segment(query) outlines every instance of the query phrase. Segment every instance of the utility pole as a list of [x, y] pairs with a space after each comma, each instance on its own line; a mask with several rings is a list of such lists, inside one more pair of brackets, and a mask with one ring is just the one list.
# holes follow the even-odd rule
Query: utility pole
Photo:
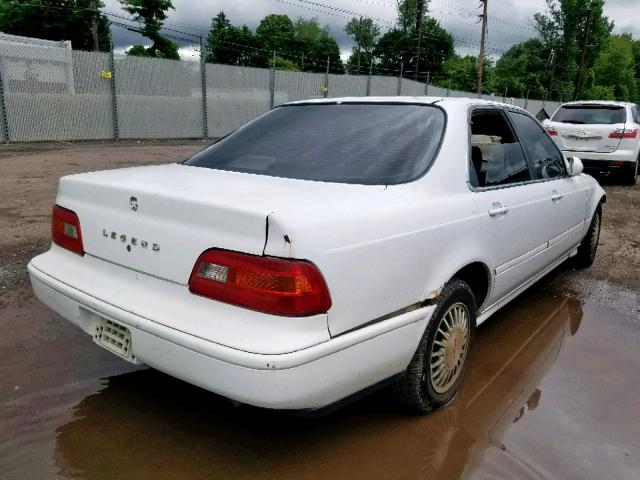
[[358, 25], [357, 44], [357, 72], [358, 76], [360, 73], [360, 69], [361, 63], [360, 64], [361, 54], [361, 49], [362, 35], [361, 31], [362, 27], [362, 16], [360, 16]]
[[584, 73], [585, 64], [586, 58], [586, 53], [588, 46], [588, 39], [589, 37], [592, 19], [592, 10], [589, 8], [588, 13], [587, 23], [586, 27], [580, 66], [577, 77], [574, 90], [574, 101], [577, 100], [581, 90], [582, 77]]
[[555, 76], [556, 58], [557, 53], [556, 52], [556, 45], [557, 39], [555, 39], [550, 53], [549, 62], [547, 68], [550, 68], [550, 73], [549, 86], [548, 91], [553, 93], [553, 88]]
[[91, 22], [90, 29], [91, 29], [93, 49], [95, 51], [99, 51], [98, 23], [98, 12], [96, 4], [96, 0], [90, 0]]
[[417, 0], [416, 25], [416, 58], [414, 76], [414, 80], [418, 81], [419, 66], [421, 51], [422, 30], [422, 26], [423, 22], [425, 1], [423, 0]]
[[479, 57], [478, 62], [478, 69], [477, 92], [478, 94], [482, 94], [483, 69], [484, 67], [485, 45], [487, 29], [488, 19], [488, 0], [480, 0], [482, 4], [483, 8], [483, 13], [480, 17], [482, 20], [482, 26], [481, 41]]

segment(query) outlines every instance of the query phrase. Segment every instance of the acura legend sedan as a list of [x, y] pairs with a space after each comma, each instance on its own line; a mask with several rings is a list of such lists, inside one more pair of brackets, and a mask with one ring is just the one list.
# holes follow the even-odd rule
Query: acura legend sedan
[[181, 163], [87, 173], [62, 177], [52, 213], [52, 249], [30, 261], [28, 268], [35, 295], [54, 311], [86, 332], [95, 343], [130, 362], [144, 364], [241, 403], [284, 410], [319, 409], [390, 383], [400, 401], [416, 412], [428, 412], [451, 401], [460, 385], [473, 343], [475, 328], [544, 275], [570, 258], [576, 267], [588, 267], [595, 259], [605, 193], [594, 179], [583, 174], [579, 158], [565, 158], [543, 127], [523, 109], [475, 99], [371, 97], [306, 101], [279, 106]]

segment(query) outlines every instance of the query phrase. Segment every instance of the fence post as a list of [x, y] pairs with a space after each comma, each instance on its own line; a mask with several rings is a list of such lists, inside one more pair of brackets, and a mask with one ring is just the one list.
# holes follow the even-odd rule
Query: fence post
[[329, 78], [330, 62], [330, 58], [331, 57], [327, 56], [327, 64], [325, 74], [323, 92], [323, 97], [326, 98], [328, 97], [329, 87]]
[[451, 79], [450, 77], [448, 84], [448, 86], [446, 94], [447, 97], [450, 97], [451, 85]]
[[207, 99], [207, 92], [206, 69], [206, 61], [205, 57], [203, 37], [200, 35], [200, 59], [201, 81], [202, 94], [203, 134], [203, 138], [208, 138], [209, 134], [208, 129], [208, 122]]
[[0, 120], [2, 123], [2, 131], [4, 138], [5, 144], [10, 142], [9, 130], [8, 125], [8, 119], [5, 100], [4, 85], [2, 76], [2, 72], [0, 70]]
[[529, 97], [530, 91], [528, 88], [525, 99], [524, 107], [525, 111], [528, 107]]
[[400, 73], [398, 79], [397, 96], [401, 96], [402, 92], [402, 87], [403, 67], [403, 61], [400, 66]]
[[270, 107], [271, 111], [274, 107], [275, 99], [275, 83], [276, 77], [275, 79], [276, 72], [275, 68], [276, 60], [276, 53], [274, 50], [273, 54], [273, 58], [272, 67], [270, 73]]
[[372, 62], [370, 62], [369, 74], [368, 74], [366, 90], [366, 96], [370, 96], [371, 95], [371, 91], [372, 73]]
[[425, 85], [425, 96], [428, 96], [429, 92], [430, 76], [430, 71], [427, 71], [427, 79]]
[[112, 103], [113, 126], [114, 134], [114, 140], [119, 140], [119, 128], [118, 115], [117, 100], [116, 79], [115, 58], [113, 48], [110, 52], [111, 81]]

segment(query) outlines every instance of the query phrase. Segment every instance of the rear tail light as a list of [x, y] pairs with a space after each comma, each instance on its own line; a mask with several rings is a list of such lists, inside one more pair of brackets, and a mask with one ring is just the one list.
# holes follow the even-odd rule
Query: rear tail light
[[80, 224], [78, 217], [73, 211], [64, 208], [54, 204], [52, 215], [52, 239], [54, 243], [79, 255], [83, 256], [84, 252]]
[[638, 133], [638, 129], [627, 129], [619, 128], [614, 130], [610, 133], [609, 138], [616, 139], [635, 139]]
[[550, 136], [558, 136], [558, 132], [556, 128], [552, 126], [549, 125], [545, 126], [545, 127], [547, 131]]
[[196, 262], [189, 281], [189, 290], [193, 293], [224, 302], [271, 314], [285, 316], [307, 316], [327, 312], [331, 305], [331, 300], [324, 278], [316, 266], [309, 262], [251, 255], [216, 249], [212, 249], [203, 253]]

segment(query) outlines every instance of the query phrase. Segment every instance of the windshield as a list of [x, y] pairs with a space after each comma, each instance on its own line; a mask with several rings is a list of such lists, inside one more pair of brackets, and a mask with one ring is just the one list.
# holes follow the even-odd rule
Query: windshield
[[186, 165], [288, 178], [331, 182], [374, 185], [387, 185], [407, 182], [418, 178], [429, 168], [438, 150], [445, 129], [445, 114], [440, 108], [428, 105], [394, 104], [344, 104], [305, 104], [280, 107], [241, 128], [232, 134], [188, 159]]
[[553, 116], [552, 121], [561, 123], [584, 124], [595, 124], [597, 125], [626, 123], [626, 112], [625, 108], [621, 106], [583, 105], [567, 105], [560, 108]]

